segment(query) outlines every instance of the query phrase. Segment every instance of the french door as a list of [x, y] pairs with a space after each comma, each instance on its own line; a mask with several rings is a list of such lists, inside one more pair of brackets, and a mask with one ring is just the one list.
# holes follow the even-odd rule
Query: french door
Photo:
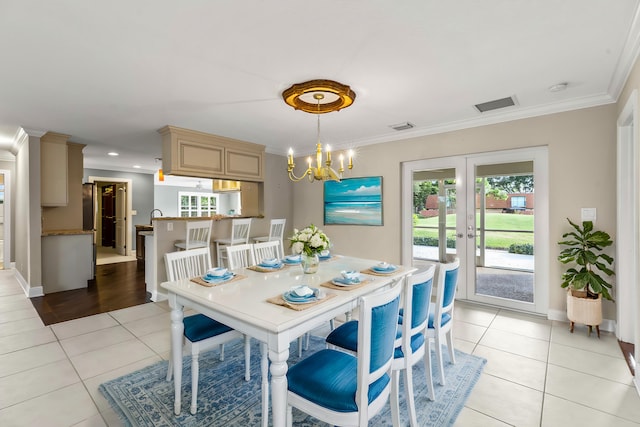
[[403, 212], [402, 230], [403, 264], [416, 266], [459, 258], [461, 263], [457, 298], [531, 312], [546, 313], [548, 297], [548, 201], [547, 148], [524, 149], [404, 162], [402, 182]]

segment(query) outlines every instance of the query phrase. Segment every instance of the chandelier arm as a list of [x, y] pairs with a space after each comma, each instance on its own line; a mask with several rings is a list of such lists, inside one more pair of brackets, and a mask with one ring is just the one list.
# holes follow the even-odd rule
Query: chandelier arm
[[302, 180], [306, 177], [309, 176], [313, 176], [313, 174], [310, 168], [309, 168], [299, 177], [296, 176], [293, 171], [293, 168], [289, 168], [288, 171], [289, 179], [294, 182], [298, 182]]

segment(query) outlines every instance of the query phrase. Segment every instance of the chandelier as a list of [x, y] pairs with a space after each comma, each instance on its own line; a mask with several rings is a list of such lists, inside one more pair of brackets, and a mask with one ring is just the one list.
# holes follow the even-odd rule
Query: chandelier
[[[326, 160], [323, 160], [323, 148], [320, 138], [320, 115], [326, 113], [339, 110], [349, 106], [354, 102], [356, 94], [347, 86], [330, 80], [313, 80], [307, 82], [296, 84], [285, 90], [282, 95], [285, 102], [293, 108], [317, 115], [317, 137], [315, 166], [311, 156], [307, 158], [308, 167], [304, 173], [299, 177], [294, 174], [293, 149], [289, 148], [287, 171], [290, 180], [296, 182], [300, 181], [307, 177], [311, 183], [315, 180], [324, 181], [331, 180], [341, 182], [345, 166], [345, 156], [341, 152], [339, 156], [340, 167], [337, 172], [332, 167], [331, 150], [328, 144], [325, 148]], [[353, 150], [349, 150], [347, 166], [350, 171], [353, 167]]]

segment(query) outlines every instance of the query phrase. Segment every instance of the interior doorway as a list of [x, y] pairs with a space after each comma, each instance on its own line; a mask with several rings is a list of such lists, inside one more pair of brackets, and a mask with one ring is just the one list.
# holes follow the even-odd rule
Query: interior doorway
[[100, 265], [119, 262], [136, 261], [132, 249], [132, 213], [131, 209], [132, 203], [132, 180], [112, 177], [98, 177], [90, 176], [88, 181], [95, 184], [94, 201], [93, 207], [95, 241], [97, 245], [96, 252], [96, 264]]
[[[635, 89], [631, 94], [617, 120], [617, 192], [616, 269], [616, 290], [617, 318], [616, 335], [621, 342], [628, 345], [621, 346], [630, 367], [635, 366], [640, 357], [640, 316], [637, 309], [640, 304], [640, 270], [638, 266], [640, 255], [640, 200], [638, 195], [640, 171], [640, 143], [638, 139], [638, 94]], [[634, 371], [634, 382], [640, 394], [640, 370], [636, 367]]]

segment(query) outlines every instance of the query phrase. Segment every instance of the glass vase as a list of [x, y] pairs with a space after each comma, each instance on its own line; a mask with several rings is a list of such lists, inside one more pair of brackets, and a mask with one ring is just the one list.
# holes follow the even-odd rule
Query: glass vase
[[308, 255], [302, 252], [301, 257], [301, 263], [302, 269], [305, 274], [313, 274], [317, 272], [319, 265], [319, 259], [318, 254]]

